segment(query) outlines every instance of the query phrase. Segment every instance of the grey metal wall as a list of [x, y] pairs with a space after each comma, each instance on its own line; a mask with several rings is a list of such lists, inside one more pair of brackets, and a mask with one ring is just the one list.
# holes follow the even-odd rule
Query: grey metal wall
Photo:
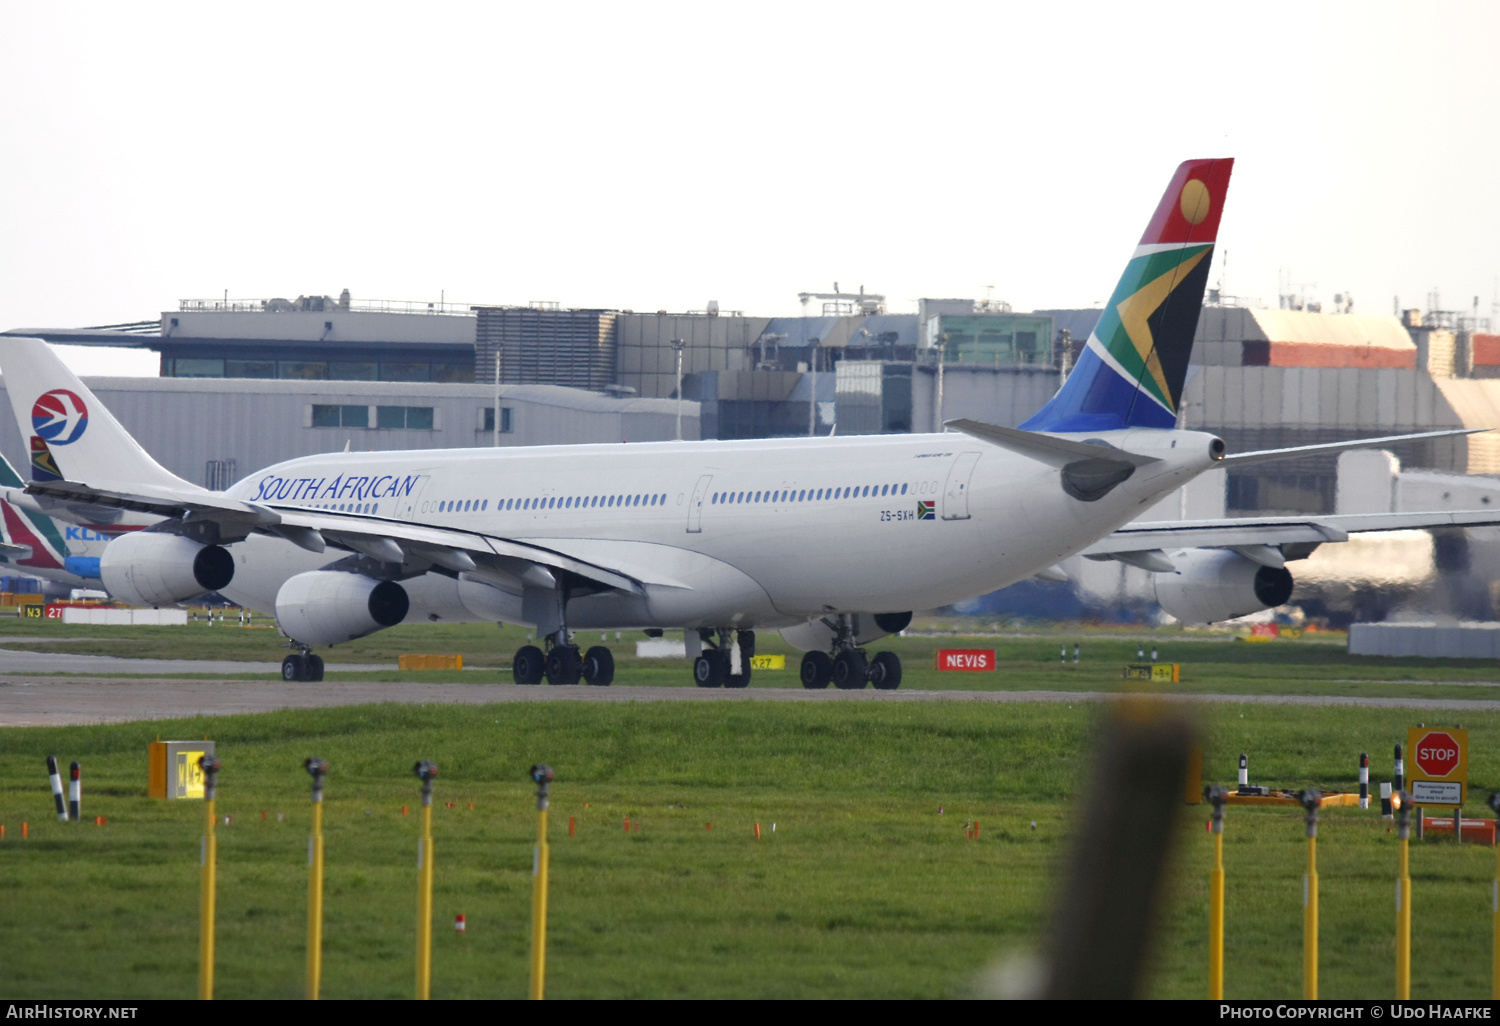
[[653, 314], [621, 313], [615, 320], [617, 352], [617, 382], [635, 388], [643, 396], [666, 397], [672, 395], [676, 387], [675, 354], [670, 342], [676, 338], [684, 341], [683, 376], [707, 371], [742, 371], [752, 369], [754, 357], [752, 347], [770, 323], [770, 318], [657, 313]]
[[[482, 429], [485, 408], [493, 406], [493, 386], [441, 384], [220, 379], [92, 378], [85, 382], [128, 431], [166, 468], [191, 482], [204, 483], [209, 461], [234, 460], [238, 477], [285, 459], [344, 449], [345, 444], [358, 451], [490, 446], [493, 434]], [[675, 436], [678, 403], [659, 399], [623, 399], [549, 385], [508, 385], [501, 388], [501, 407], [512, 409], [512, 431], [500, 435], [501, 446], [669, 440]], [[312, 404], [433, 407], [436, 426], [433, 430], [334, 428], [307, 428], [308, 410]], [[0, 378], [0, 449], [25, 478], [27, 453]], [[693, 401], [683, 405], [683, 438], [698, 439], [699, 406]]]
[[[961, 365], [945, 365], [944, 372], [942, 416], [944, 420], [967, 418], [1008, 427], [1017, 426], [1036, 412], [1055, 394], [1059, 386], [1059, 374], [1050, 368], [1014, 367], [1000, 369]], [[934, 427], [937, 377], [935, 366], [921, 365], [914, 368], [912, 380], [912, 428], [916, 433], [941, 429]]]
[[615, 312], [600, 310], [545, 310], [505, 307], [478, 307], [475, 335], [476, 381], [493, 383], [498, 353], [502, 383], [546, 383], [598, 390], [615, 383]]

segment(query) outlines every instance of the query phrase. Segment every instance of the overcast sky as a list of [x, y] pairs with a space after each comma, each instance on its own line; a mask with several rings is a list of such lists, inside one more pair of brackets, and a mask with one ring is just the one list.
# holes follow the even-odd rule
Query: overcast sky
[[[996, 296], [1023, 310], [1103, 301], [1177, 162], [1198, 156], [1238, 158], [1214, 269], [1227, 291], [1276, 304], [1279, 280], [1307, 284], [1314, 300], [1351, 291], [1359, 313], [1422, 305], [1436, 287], [1445, 307], [1492, 309], [1500, 267], [1498, 3], [817, 4], [49, 4], [0, 0], [0, 327], [83, 326], [156, 317], [183, 298], [336, 295], [376, 298], [684, 310], [708, 303], [761, 315], [800, 314], [797, 292], [864, 285], [901, 313], [923, 296]], [[87, 373], [156, 373], [155, 357], [119, 360], [97, 351], [74, 363]]]

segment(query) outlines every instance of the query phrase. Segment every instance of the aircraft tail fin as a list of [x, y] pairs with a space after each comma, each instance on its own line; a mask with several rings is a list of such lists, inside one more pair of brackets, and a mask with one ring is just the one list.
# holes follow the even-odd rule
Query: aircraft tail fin
[[[11, 563], [28, 568], [61, 569], [67, 564], [69, 549], [56, 523], [45, 514], [22, 509], [0, 499], [0, 548], [0, 564]], [[5, 456], [0, 455], [0, 486], [7, 488], [19, 488], [25, 485]]]
[[1138, 427], [1174, 428], [1233, 162], [1232, 158], [1189, 160], [1179, 166], [1071, 374], [1055, 396], [1021, 428], [1053, 432], [1086, 432]]
[[31, 481], [69, 480], [102, 486], [108, 483], [182, 488], [199, 493], [204, 490], [171, 474], [147, 453], [43, 340], [31, 338], [0, 338], [0, 370], [22, 439], [29, 441]]

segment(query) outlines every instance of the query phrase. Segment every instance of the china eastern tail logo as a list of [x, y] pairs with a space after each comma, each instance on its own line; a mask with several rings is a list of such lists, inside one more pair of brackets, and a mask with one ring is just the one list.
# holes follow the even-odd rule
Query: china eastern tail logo
[[77, 441], [87, 429], [88, 412], [81, 398], [67, 389], [55, 389], [37, 398], [32, 411], [33, 429], [40, 438], [53, 445], [66, 445]]
[[917, 518], [920, 520], [931, 520], [935, 519], [935, 501], [919, 501], [917, 504]]

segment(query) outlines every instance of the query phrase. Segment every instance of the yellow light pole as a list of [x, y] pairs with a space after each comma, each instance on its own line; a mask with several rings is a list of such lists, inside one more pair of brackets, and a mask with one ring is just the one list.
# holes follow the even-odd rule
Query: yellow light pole
[[538, 785], [537, 804], [539, 816], [538, 841], [534, 854], [534, 886], [529, 999], [534, 1000], [544, 999], [549, 851], [547, 836], [548, 832], [549, 784], [554, 778], [553, 770], [545, 764], [537, 764], [531, 768], [530, 777]]
[[1306, 812], [1306, 826], [1308, 842], [1306, 874], [1304, 881], [1304, 1000], [1316, 1000], [1318, 996], [1318, 878], [1316, 868], [1316, 846], [1318, 811], [1321, 801], [1321, 792], [1309, 789], [1299, 792], [1298, 797]]
[[200, 903], [200, 952], [199, 999], [212, 1001], [214, 985], [216, 890], [216, 780], [221, 764], [212, 754], [205, 754], [198, 761], [204, 776], [205, 826], [201, 855], [202, 873]]
[[1209, 997], [1213, 1000], [1221, 1000], [1223, 996], [1224, 916], [1225, 878], [1223, 859], [1223, 838], [1225, 789], [1217, 784], [1204, 788], [1204, 796], [1213, 806], [1211, 828], [1214, 844], [1214, 862], [1210, 880]]
[[313, 826], [309, 842], [309, 883], [307, 961], [307, 999], [318, 1000], [320, 996], [323, 911], [324, 848], [323, 821], [323, 796], [324, 778], [328, 770], [328, 763], [313, 756], [305, 761], [304, 767], [312, 777]]
[[1399, 853], [1399, 862], [1397, 887], [1396, 986], [1396, 999], [1408, 1001], [1410, 994], [1411, 882], [1409, 871], [1409, 850], [1411, 798], [1409, 794], [1401, 790], [1395, 797], [1399, 803], [1399, 810], [1397, 814]]
[[416, 984], [416, 999], [429, 1000], [431, 976], [432, 898], [434, 854], [431, 827], [433, 781], [438, 773], [437, 765], [423, 759], [414, 766], [414, 772], [422, 780], [422, 831], [418, 852], [419, 888]]

